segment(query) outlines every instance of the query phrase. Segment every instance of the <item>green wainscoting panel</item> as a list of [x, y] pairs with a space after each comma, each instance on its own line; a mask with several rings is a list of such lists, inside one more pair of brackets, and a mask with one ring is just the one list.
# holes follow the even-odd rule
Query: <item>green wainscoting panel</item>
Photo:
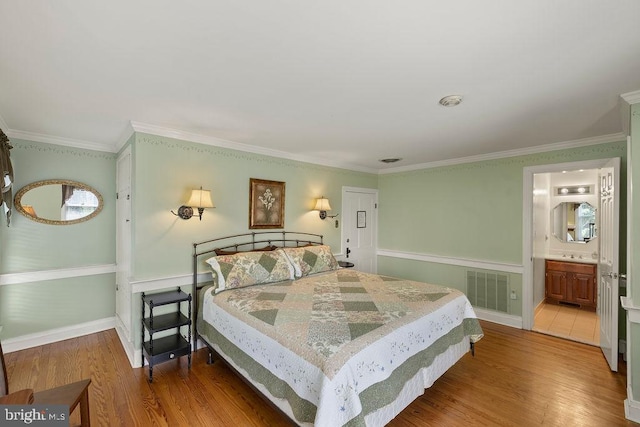
[[115, 304], [115, 273], [101, 275], [35, 282], [0, 286], [0, 323], [3, 327], [0, 337], [2, 340], [64, 327], [73, 326], [87, 322], [113, 317]]
[[378, 273], [383, 275], [430, 283], [455, 288], [466, 293], [467, 281], [467, 271], [486, 272], [493, 274], [499, 274], [508, 276], [509, 290], [509, 295], [512, 290], [516, 292], [517, 300], [508, 300], [509, 308], [507, 314], [518, 316], [522, 316], [522, 306], [521, 302], [522, 286], [522, 275], [520, 274], [490, 270], [484, 270], [476, 268], [407, 259], [378, 256]]
[[[90, 266], [111, 265], [115, 263], [115, 176], [116, 154], [15, 139], [11, 138], [11, 155], [15, 172], [14, 195], [21, 188], [32, 182], [49, 179], [67, 179], [81, 182], [89, 185], [101, 193], [104, 201], [104, 209], [94, 219], [77, 224], [62, 226], [37, 223], [23, 216], [14, 209], [9, 228], [4, 220], [0, 220], [2, 231], [0, 235], [0, 274], [37, 272]], [[40, 281], [36, 283], [20, 283], [0, 286], [0, 323], [3, 327], [1, 339], [13, 338], [20, 336], [112, 317], [115, 311], [115, 274]]]

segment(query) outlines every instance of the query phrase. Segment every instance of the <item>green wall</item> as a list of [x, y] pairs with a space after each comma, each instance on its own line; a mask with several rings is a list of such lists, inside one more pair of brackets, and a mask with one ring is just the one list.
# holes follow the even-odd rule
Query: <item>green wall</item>
[[[340, 249], [340, 229], [331, 221], [321, 221], [312, 209], [316, 198], [324, 195], [331, 200], [334, 214], [341, 212], [342, 186], [379, 188], [379, 249], [522, 265], [522, 190], [523, 168], [528, 166], [615, 157], [622, 157], [623, 169], [626, 161], [626, 145], [622, 142], [400, 173], [377, 175], [334, 168], [145, 134], [137, 133], [128, 141], [133, 153], [132, 176], [133, 192], [132, 281], [139, 281], [188, 274], [191, 270], [191, 244], [196, 241], [248, 231], [248, 195], [250, 178], [284, 181], [286, 185], [285, 229], [307, 231], [324, 235], [327, 244]], [[105, 201], [105, 210], [93, 220], [70, 226], [52, 226], [33, 222], [14, 212], [12, 225], [0, 231], [0, 271], [4, 274], [115, 263], [115, 173], [116, 155], [33, 142], [11, 140], [15, 147], [12, 154], [16, 171], [16, 190], [33, 181], [55, 178], [71, 179], [87, 183], [101, 192]], [[114, 316], [114, 274], [100, 276], [0, 286], [0, 324], [4, 326], [1, 339]], [[466, 267], [380, 256], [377, 263], [380, 273], [465, 289]], [[201, 187], [211, 190], [216, 209], [206, 209], [203, 219], [182, 220], [170, 213], [186, 201], [191, 189]], [[509, 286], [518, 294], [518, 302], [511, 305], [510, 314], [521, 315], [522, 276], [509, 272]], [[134, 337], [138, 336], [139, 325], [134, 321]], [[30, 295], [39, 303], [26, 303]], [[626, 212], [624, 196], [621, 211]], [[621, 220], [621, 235], [626, 234]], [[134, 312], [140, 309], [134, 302]]]
[[[500, 263], [522, 265], [523, 229], [523, 168], [531, 166], [618, 157], [622, 158], [622, 184], [626, 178], [626, 142], [620, 142], [547, 152], [543, 153], [397, 173], [379, 175], [379, 248], [398, 251]], [[444, 266], [433, 263], [416, 261], [400, 263], [397, 259], [379, 257], [379, 273], [411, 275], [413, 279], [430, 281], [463, 289], [466, 267]], [[522, 276], [511, 274], [510, 285], [518, 296], [519, 304], [511, 304], [511, 314], [521, 315]], [[626, 255], [626, 241], [621, 240], [621, 261]], [[627, 233], [621, 220], [621, 237]], [[621, 212], [627, 208], [623, 194]]]
[[[325, 243], [335, 248], [340, 248], [340, 228], [335, 228], [334, 221], [320, 220], [317, 211], [312, 211], [316, 198], [323, 195], [331, 200], [332, 214], [341, 212], [342, 186], [376, 188], [378, 175], [352, 171], [200, 144], [192, 142], [139, 133], [131, 143], [133, 156], [133, 224], [132, 281], [191, 274], [192, 243], [209, 239], [253, 231], [248, 228], [249, 180], [255, 178], [285, 182], [285, 230], [323, 234]], [[184, 221], [171, 213], [188, 200], [191, 190], [200, 186], [211, 191], [215, 209], [205, 209], [201, 222], [196, 217]], [[132, 332], [135, 348], [140, 348], [140, 323], [133, 321]], [[139, 294], [133, 294], [132, 299], [133, 319], [140, 318]]]
[[[316, 211], [312, 211], [316, 198], [323, 195], [329, 198], [334, 212], [341, 213], [342, 186], [377, 188], [377, 175], [323, 166], [144, 134], [136, 134], [133, 179], [134, 192], [133, 205], [134, 248], [133, 277], [138, 280], [190, 273], [192, 243], [213, 238], [253, 231], [248, 229], [249, 179], [255, 178], [286, 182], [285, 207], [285, 230], [317, 233], [325, 236], [325, 242], [335, 248], [340, 248], [340, 229], [334, 227], [334, 221], [320, 220]], [[196, 217], [185, 221], [170, 213], [186, 202], [191, 190], [200, 186], [211, 191], [215, 209], [206, 209], [200, 222]]]
[[[35, 181], [50, 179], [70, 179], [88, 184], [101, 193], [105, 204], [103, 211], [91, 221], [65, 226], [54, 226], [31, 221], [14, 210], [10, 227], [6, 227], [6, 220], [0, 220], [2, 229], [1, 240], [0, 274], [8, 274], [115, 264], [115, 154], [59, 146], [21, 140], [11, 139], [13, 147], [11, 153], [15, 174], [14, 195], [22, 187]], [[113, 316], [115, 310], [114, 273], [78, 278], [41, 281], [0, 286], [0, 323], [3, 327], [0, 338], [6, 339], [59, 327], [69, 326]]]

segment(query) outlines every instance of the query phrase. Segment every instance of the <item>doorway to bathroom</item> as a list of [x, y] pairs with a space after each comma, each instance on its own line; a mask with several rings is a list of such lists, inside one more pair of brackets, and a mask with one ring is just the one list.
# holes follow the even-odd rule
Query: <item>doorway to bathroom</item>
[[524, 170], [523, 274], [523, 328], [593, 345], [599, 345], [612, 370], [617, 370], [618, 341], [618, 267], [619, 159], [605, 159], [592, 161], [530, 167]]

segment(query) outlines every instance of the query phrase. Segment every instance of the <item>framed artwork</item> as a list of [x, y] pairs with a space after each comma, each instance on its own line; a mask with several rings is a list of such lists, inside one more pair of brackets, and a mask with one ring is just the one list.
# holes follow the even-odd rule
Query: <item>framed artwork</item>
[[285, 182], [274, 181], [250, 178], [249, 207], [249, 229], [258, 229], [284, 228], [285, 190]]
[[357, 211], [357, 228], [366, 228], [366, 211]]

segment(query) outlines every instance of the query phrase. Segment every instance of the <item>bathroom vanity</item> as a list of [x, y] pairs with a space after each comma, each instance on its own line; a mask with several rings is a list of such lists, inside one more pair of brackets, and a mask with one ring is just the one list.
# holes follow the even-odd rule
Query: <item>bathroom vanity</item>
[[596, 283], [597, 265], [593, 263], [553, 260], [547, 259], [545, 263], [545, 301], [548, 303], [572, 305], [594, 311], [596, 310], [597, 300]]

